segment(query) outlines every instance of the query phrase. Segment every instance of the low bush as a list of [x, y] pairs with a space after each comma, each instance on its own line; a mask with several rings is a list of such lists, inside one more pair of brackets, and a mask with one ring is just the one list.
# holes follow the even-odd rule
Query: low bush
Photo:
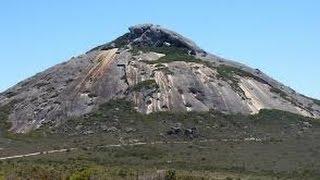
[[138, 83], [129, 90], [134, 91], [141, 91], [143, 89], [158, 89], [159, 87], [155, 80], [154, 79], [150, 79], [148, 80], [142, 81]]

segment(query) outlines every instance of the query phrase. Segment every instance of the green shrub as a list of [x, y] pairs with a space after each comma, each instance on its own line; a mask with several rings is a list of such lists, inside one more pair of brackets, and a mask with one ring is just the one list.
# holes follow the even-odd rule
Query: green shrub
[[162, 157], [164, 154], [164, 152], [160, 149], [156, 147], [132, 146], [134, 147], [128, 147], [125, 149], [120, 149], [115, 152], [114, 157], [118, 158], [135, 157], [144, 160], [154, 159], [158, 159]]
[[160, 63], [156, 64], [155, 67], [158, 68], [153, 71], [162, 71], [164, 74], [169, 75], [173, 75], [174, 74], [169, 68], [164, 65]]
[[288, 98], [286, 93], [281, 90], [277, 88], [272, 87], [270, 90], [270, 92], [278, 94], [283, 98], [286, 98], [284, 99]]
[[14, 101], [12, 102], [11, 102], [1, 107], [0, 108], [0, 129], [4, 131], [7, 131], [11, 126], [11, 122], [8, 121], [9, 116], [12, 110], [15, 103]]
[[165, 179], [166, 180], [176, 180], [176, 171], [174, 170], [169, 170], [166, 172]]
[[71, 180], [86, 180], [91, 179], [94, 175], [98, 173], [98, 171], [102, 171], [100, 169], [92, 168], [88, 168], [84, 169], [81, 171], [74, 172], [69, 178]]
[[138, 83], [129, 90], [134, 91], [141, 91], [143, 89], [158, 89], [159, 87], [155, 80], [154, 79], [150, 79], [148, 80], [142, 81]]
[[259, 77], [252, 74], [241, 69], [230, 66], [225, 65], [221, 65], [217, 67], [217, 71], [219, 75], [220, 78], [228, 79], [233, 81], [237, 81], [236, 80], [234, 76], [235, 75], [237, 75], [243, 77], [249, 77], [254, 79], [262, 83], [267, 84], [269, 84], [266, 81]]
[[165, 54], [166, 55], [162, 57], [155, 61], [144, 61], [145, 63], [152, 64], [164, 63], [168, 63], [176, 61], [181, 61], [190, 62], [203, 63], [203, 61], [199, 59], [194, 56], [188, 54], [188, 50], [183, 48], [173, 47], [133, 47], [132, 52], [134, 53], [132, 54], [137, 54], [137, 52], [141, 51], [145, 53], [148, 52], [153, 52]]

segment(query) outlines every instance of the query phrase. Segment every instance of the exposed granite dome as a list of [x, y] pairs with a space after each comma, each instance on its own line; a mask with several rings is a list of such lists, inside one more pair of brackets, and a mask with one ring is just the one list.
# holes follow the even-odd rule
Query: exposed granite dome
[[183, 112], [188, 111], [207, 111], [212, 110], [229, 113], [256, 114], [262, 109], [277, 109], [316, 118], [320, 118], [320, 107], [318, 101], [313, 100], [298, 93], [266, 75], [260, 71], [241, 64], [208, 54], [190, 40], [174, 32], [157, 25], [145, 24], [130, 27], [128, 33], [109, 43], [99, 46], [84, 54], [50, 68], [30, 78], [19, 83], [15, 86], [0, 94], [0, 107], [10, 104], [11, 108], [9, 119], [12, 125], [10, 131], [18, 133], [26, 133], [43, 125], [56, 126], [69, 119], [89, 113], [96, 109], [102, 104], [114, 99], [123, 98], [134, 102], [136, 110], [142, 113], [149, 113], [161, 111]]

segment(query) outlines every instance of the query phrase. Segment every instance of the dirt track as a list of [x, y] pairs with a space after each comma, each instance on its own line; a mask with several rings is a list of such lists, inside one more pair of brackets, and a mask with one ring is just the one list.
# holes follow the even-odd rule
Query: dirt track
[[[193, 143], [193, 141], [173, 141], [169, 142], [161, 141], [156, 141], [154, 142], [143, 142], [129, 143], [115, 144], [111, 144], [107, 145], [97, 146], [99, 148], [120, 147], [127, 146], [135, 146], [148, 145], [167, 144], [186, 144]], [[37, 156], [47, 154], [61, 153], [64, 152], [73, 151], [78, 149], [80, 148], [65, 148], [63, 149], [53, 150], [45, 151], [41, 151], [30, 153], [16, 155], [3, 157], [0, 157], [0, 160], [4, 160], [21, 158], [26, 157]], [[196, 141], [201, 143], [218, 141], [229, 142], [249, 141], [262, 142], [262, 140], [258, 139], [250, 139], [247, 138], [243, 139], [219, 139], [221, 140], [213, 139], [205, 139]], [[87, 147], [89, 149], [94, 147]]]

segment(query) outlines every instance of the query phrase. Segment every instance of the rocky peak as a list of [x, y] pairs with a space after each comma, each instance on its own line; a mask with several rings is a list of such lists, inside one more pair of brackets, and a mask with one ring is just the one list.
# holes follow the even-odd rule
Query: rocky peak
[[184, 48], [190, 52], [190, 54], [195, 55], [206, 56], [207, 54], [206, 52], [197, 46], [194, 42], [187, 38], [175, 32], [162, 27], [160, 25], [148, 24], [139, 24], [141, 25], [136, 25], [129, 28], [129, 32], [122, 36], [111, 42], [93, 49], [94, 50], [102, 50], [116, 47], [120, 48], [127, 45], [131, 45], [141, 47], [164, 47], [162, 46], [173, 47]]
[[148, 24], [143, 24], [139, 25], [133, 26], [129, 28], [130, 32], [130, 33], [134, 38], [132, 43], [135, 45], [150, 46], [160, 47], [163, 46], [171, 46], [175, 47], [184, 48], [188, 50], [193, 54], [195, 55], [197, 54], [204, 55], [207, 53], [206, 52], [197, 46], [194, 42], [187, 38], [173, 31], [164, 28], [158, 25]]

